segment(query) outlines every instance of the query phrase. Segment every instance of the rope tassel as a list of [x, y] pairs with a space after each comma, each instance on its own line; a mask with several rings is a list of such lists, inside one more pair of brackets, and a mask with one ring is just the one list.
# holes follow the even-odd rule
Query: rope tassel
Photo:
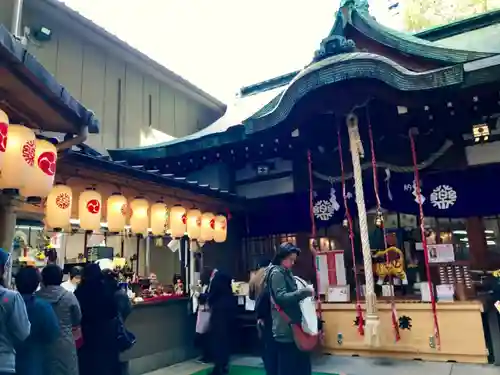
[[346, 184], [344, 170], [344, 166], [340, 128], [339, 126], [337, 132], [339, 157], [341, 170], [341, 180], [342, 184], [343, 200], [345, 209], [347, 224], [349, 232], [349, 236], [351, 247], [351, 252], [353, 264], [353, 270], [355, 282], [356, 298], [356, 320], [358, 324], [358, 331], [361, 336], [365, 335], [364, 334], [364, 319], [360, 301], [360, 290], [359, 281], [357, 273], [356, 263], [356, 259], [354, 243], [354, 239], [353, 222], [348, 205], [348, 201], [346, 189]]
[[[311, 234], [313, 239], [316, 239], [317, 232], [313, 208], [314, 208], [313, 195], [314, 195], [313, 186], [312, 161], [311, 153], [309, 149], [307, 152], [308, 165], [309, 189], [310, 217], [311, 221]], [[313, 265], [315, 273], [316, 279], [316, 286], [317, 308], [318, 319], [322, 322], [322, 307], [320, 297], [320, 293], [319, 289], [320, 285], [320, 278], [318, 270], [317, 259], [317, 252], [313, 250]]]
[[[387, 235], [383, 219], [382, 210], [378, 187], [377, 164], [375, 153], [373, 133], [369, 113], [367, 108], [368, 129], [370, 145], [372, 168], [374, 187], [374, 191], [376, 199], [377, 220], [381, 221], [378, 224], [382, 231], [384, 242], [384, 250], [388, 250]], [[391, 304], [391, 315], [393, 328], [396, 342], [400, 340], [399, 322], [397, 316], [394, 292], [394, 287], [393, 276], [389, 273], [389, 281]], [[386, 264], [390, 266], [390, 258], [388, 253], [386, 253]]]
[[366, 286], [366, 308], [365, 343], [370, 346], [380, 346], [380, 341], [379, 330], [380, 322], [377, 314], [376, 297], [374, 289], [373, 271], [371, 251], [368, 230], [366, 209], [364, 199], [364, 195], [362, 179], [362, 172], [360, 160], [360, 154], [364, 153], [359, 134], [358, 121], [357, 116], [351, 113], [346, 117], [346, 123], [348, 130], [351, 149], [356, 200], [357, 205], [363, 257]]
[[429, 263], [429, 259], [427, 239], [425, 233], [423, 205], [421, 190], [416, 148], [414, 137], [418, 132], [417, 128], [412, 128], [409, 132], [412, 156], [414, 167], [414, 171], [415, 189], [417, 197], [417, 201], [419, 206], [420, 224], [420, 229], [421, 233], [425, 264], [426, 273], [431, 300], [434, 328], [434, 336], [437, 350], [440, 350], [440, 336], [435, 295], [431, 279], [431, 273]]

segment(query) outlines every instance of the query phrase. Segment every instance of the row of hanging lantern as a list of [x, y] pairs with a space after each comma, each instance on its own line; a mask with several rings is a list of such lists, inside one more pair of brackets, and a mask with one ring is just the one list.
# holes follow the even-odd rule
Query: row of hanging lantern
[[[169, 209], [165, 203], [158, 201], [150, 206], [149, 201], [140, 196], [129, 202], [121, 193], [114, 193], [106, 201], [107, 213], [107, 227], [109, 232], [120, 232], [126, 229], [126, 221], [129, 216], [130, 231], [137, 234], [145, 234], [149, 232], [156, 236], [164, 235], [168, 232], [173, 238], [179, 238], [186, 235], [192, 240], [224, 242], [227, 236], [227, 218], [223, 215], [217, 215], [207, 212], [203, 213], [197, 209], [187, 210], [179, 205], [174, 206]], [[73, 193], [68, 185], [56, 184], [46, 199], [45, 222], [48, 227], [58, 229], [70, 227]], [[102, 196], [93, 189], [88, 189], [80, 194], [78, 202], [79, 227], [83, 229], [96, 231], [101, 228], [102, 208]]]
[[23, 125], [10, 124], [9, 119], [6, 113], [0, 110], [0, 169], [1, 173], [0, 182], [0, 189], [10, 189], [17, 190], [21, 196], [28, 198], [45, 198], [50, 192], [52, 188], [56, 171], [57, 153], [56, 145], [45, 139], [37, 139], [33, 130]]

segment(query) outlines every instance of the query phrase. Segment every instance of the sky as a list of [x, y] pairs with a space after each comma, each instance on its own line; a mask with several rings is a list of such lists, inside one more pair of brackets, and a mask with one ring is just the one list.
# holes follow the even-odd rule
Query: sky
[[296, 70], [309, 63], [322, 38], [327, 35], [334, 21], [334, 16], [339, 4], [338, 0], [132, 0], [63, 0], [66, 4], [139, 50], [224, 102], [229, 103], [241, 87]]

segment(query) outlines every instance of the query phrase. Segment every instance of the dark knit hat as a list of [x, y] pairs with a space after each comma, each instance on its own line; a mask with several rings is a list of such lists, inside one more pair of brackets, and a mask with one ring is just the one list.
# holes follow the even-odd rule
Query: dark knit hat
[[272, 264], [274, 265], [278, 265], [287, 257], [292, 254], [296, 254], [299, 255], [300, 253], [300, 249], [293, 244], [289, 242], [285, 243], [282, 243], [277, 250], [275, 257], [273, 259]]

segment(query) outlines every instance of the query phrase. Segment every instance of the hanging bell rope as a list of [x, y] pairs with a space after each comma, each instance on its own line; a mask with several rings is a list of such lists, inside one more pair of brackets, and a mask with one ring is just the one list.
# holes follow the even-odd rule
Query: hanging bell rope
[[414, 167], [414, 176], [415, 190], [417, 195], [417, 199], [419, 207], [420, 229], [421, 233], [425, 264], [426, 273], [431, 300], [434, 328], [434, 336], [437, 349], [440, 350], [440, 336], [437, 312], [436, 299], [431, 279], [431, 275], [429, 263], [429, 259], [427, 239], [425, 233], [424, 215], [423, 208], [423, 204], [420, 183], [419, 171], [417, 167], [417, 154], [414, 136], [418, 134], [418, 129], [412, 127], [409, 132], [409, 136]]
[[[309, 192], [310, 217], [311, 221], [311, 233], [313, 240], [316, 240], [317, 233], [314, 212], [314, 192], [313, 187], [312, 164], [312, 159], [310, 150], [308, 150], [307, 153], [308, 162]], [[313, 265], [315, 273], [316, 279], [316, 289], [317, 307], [317, 311], [320, 322], [322, 319], [322, 307], [320, 297], [320, 293], [319, 289], [320, 285], [320, 279], [316, 260], [317, 254], [315, 250], [311, 246], [311, 250], [313, 253]]]
[[365, 206], [361, 166], [360, 159], [364, 154], [363, 146], [360, 138], [358, 124], [358, 117], [352, 113], [346, 117], [346, 123], [348, 130], [353, 169], [356, 202], [358, 210], [358, 214], [364, 265], [366, 288], [365, 298], [366, 302], [366, 308], [365, 343], [371, 346], [380, 346], [380, 338], [379, 334], [380, 322], [377, 314], [376, 297], [374, 286], [372, 259], [368, 232], [366, 208]]
[[[382, 230], [384, 245], [384, 250], [388, 250], [386, 229], [384, 223], [380, 198], [379, 195], [378, 187], [377, 166], [372, 129], [368, 107], [366, 108], [367, 115], [369, 138], [370, 144], [373, 179], [374, 191], [376, 199], [376, 225]], [[391, 318], [396, 342], [400, 340], [399, 322], [398, 320], [395, 301], [393, 277], [389, 272], [389, 281], [391, 305]], [[388, 253], [386, 253], [386, 264], [389, 270], [391, 261]]]
[[344, 177], [344, 165], [342, 147], [340, 126], [339, 125], [337, 130], [338, 146], [339, 156], [341, 171], [341, 177], [343, 198], [348, 229], [351, 248], [352, 257], [353, 265], [353, 271], [355, 283], [356, 297], [356, 322], [358, 325], [358, 331], [361, 336], [365, 335], [364, 334], [364, 321], [363, 314], [361, 306], [360, 297], [360, 288], [358, 274], [357, 270], [354, 240], [354, 234], [352, 217], [348, 205], [348, 199], [346, 189], [346, 181]]

